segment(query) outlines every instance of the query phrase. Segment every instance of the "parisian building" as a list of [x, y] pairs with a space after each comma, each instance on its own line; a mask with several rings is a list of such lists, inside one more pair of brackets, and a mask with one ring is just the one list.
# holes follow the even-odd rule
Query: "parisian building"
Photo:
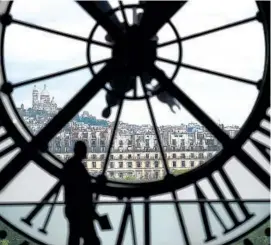
[[[161, 179], [165, 173], [165, 168], [155, 133], [151, 125], [132, 125], [124, 122], [120, 122], [112, 144], [108, 163], [106, 167], [108, 177], [118, 179], [124, 179], [127, 177], [133, 177], [137, 180]], [[98, 175], [103, 169], [113, 127], [113, 123], [102, 119], [98, 119], [85, 110], [68, 123], [54, 138], [49, 144], [49, 149], [53, 154], [64, 162], [68, 160], [72, 155], [74, 143], [79, 140], [84, 141], [88, 148], [88, 156], [85, 165], [91, 175]], [[222, 148], [221, 144], [201, 125], [197, 123], [188, 123], [177, 126], [165, 125], [158, 128], [158, 130], [165, 155], [167, 167], [173, 172], [178, 170], [185, 171], [203, 164], [219, 152]], [[32, 108], [26, 108], [22, 105], [18, 110], [25, 123], [34, 134], [44, 127], [60, 109], [54, 101], [54, 96], [51, 100], [50, 94], [45, 85], [41, 93], [35, 86], [32, 93]], [[234, 137], [239, 131], [239, 127], [235, 125], [227, 126], [219, 125], [230, 137]]]

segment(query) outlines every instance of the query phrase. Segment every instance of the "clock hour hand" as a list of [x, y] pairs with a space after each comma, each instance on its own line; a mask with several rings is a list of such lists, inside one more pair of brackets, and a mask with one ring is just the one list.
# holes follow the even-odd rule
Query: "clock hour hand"
[[143, 4], [144, 12], [141, 19], [139, 28], [140, 34], [138, 35], [144, 35], [145, 38], [148, 39], [154, 36], [174, 14], [180, 10], [187, 2], [188, 1], [145, 1]]
[[83, 9], [103, 27], [115, 41], [121, 38], [123, 34], [120, 21], [118, 19], [115, 14], [108, 14], [112, 9], [111, 5], [106, 1], [76, 1]]
[[1, 170], [0, 175], [0, 192], [4, 189], [11, 180], [26, 166], [30, 159], [34, 159], [36, 154], [41, 150], [47, 150], [47, 145], [50, 140], [81, 110], [96, 94], [104, 85], [111, 77], [110, 76], [113, 72], [113, 64], [109, 62], [101, 71], [88, 82], [60, 112], [41, 130], [39, 134], [34, 137], [30, 143], [26, 143], [22, 148], [21, 152], [6, 166]]

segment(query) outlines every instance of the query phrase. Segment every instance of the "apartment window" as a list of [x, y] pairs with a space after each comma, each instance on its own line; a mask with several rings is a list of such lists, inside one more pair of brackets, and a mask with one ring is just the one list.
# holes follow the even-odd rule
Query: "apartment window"
[[128, 154], [128, 159], [132, 159], [132, 155], [130, 154]]
[[110, 162], [110, 168], [114, 168], [114, 162]]
[[137, 162], [137, 168], [141, 168], [141, 162]]
[[205, 161], [200, 161], [200, 165], [202, 165], [204, 162]]
[[208, 153], [208, 158], [211, 158], [212, 157], [212, 153]]
[[137, 159], [140, 159], [140, 154], [137, 154]]
[[132, 146], [132, 140], [128, 140], [128, 146]]
[[158, 161], [155, 161], [154, 164], [155, 168], [158, 168], [159, 166], [159, 165]]
[[204, 157], [203, 153], [199, 153], [199, 158], [204, 158]]
[[113, 155], [111, 153], [110, 158], [110, 159], [114, 159]]
[[123, 159], [123, 155], [121, 153], [119, 156], [119, 159]]
[[132, 162], [128, 162], [128, 164], [127, 162], [128, 168], [132, 168]]
[[182, 153], [181, 156], [181, 158], [185, 159], [186, 157], [184, 153]]
[[190, 156], [192, 158], [194, 158], [194, 153], [191, 153]]
[[172, 164], [173, 167], [176, 167], [176, 161], [173, 161]]
[[158, 154], [155, 154], [155, 159], [158, 159]]
[[155, 172], [155, 179], [158, 179], [159, 177], [159, 172]]
[[100, 160], [101, 158], [103, 160], [105, 156], [103, 155], [105, 154], [101, 154], [100, 156]]
[[175, 153], [172, 155], [174, 159], [176, 158], [176, 154]]
[[190, 166], [193, 167], [194, 167], [194, 161], [190, 161]]
[[123, 141], [121, 139], [119, 142], [119, 146], [122, 147], [123, 145]]
[[173, 139], [172, 141], [172, 145], [175, 146], [176, 146], [176, 139]]
[[148, 160], [145, 164], [145, 167], [148, 168], [150, 167], [150, 162]]
[[119, 168], [123, 168], [123, 162], [119, 162]]
[[149, 154], [146, 154], [146, 159], [149, 159]]
[[109, 175], [110, 173], [110, 177], [114, 177], [114, 172], [110, 172]]
[[119, 177], [122, 178], [123, 178], [123, 173], [119, 173]]
[[96, 159], [96, 154], [92, 154], [91, 158], [94, 159]]
[[96, 168], [96, 162], [92, 162], [92, 167], [95, 168]]
[[185, 161], [182, 161], [181, 163], [182, 167], [185, 167]]

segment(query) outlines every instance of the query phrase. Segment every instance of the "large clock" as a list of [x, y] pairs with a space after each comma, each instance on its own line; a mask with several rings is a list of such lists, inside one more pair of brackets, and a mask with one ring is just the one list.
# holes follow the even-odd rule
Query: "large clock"
[[[89, 176], [97, 191], [97, 209], [100, 214], [107, 213], [114, 228], [110, 231], [104, 231], [97, 225], [97, 231], [103, 244], [173, 244], [198, 245], [231, 244], [269, 220], [270, 158], [270, 65], [269, 61], [270, 29], [270, 2], [264, 1], [230, 2], [233, 16], [237, 8], [245, 9], [245, 5], [249, 5], [249, 16], [234, 17], [234, 21], [221, 25], [214, 23], [215, 27], [187, 35], [180, 32], [178, 24], [184, 26], [189, 22], [173, 21], [177, 13], [189, 14], [189, 5], [201, 4], [196, 1], [158, 1], [144, 1], [131, 4], [119, 2], [113, 7], [106, 2], [94, 1], [73, 2], [74, 9], [91, 18], [94, 23], [90, 29], [87, 37], [69, 33], [33, 22], [20, 19], [13, 10], [19, 2], [0, 1], [1, 58], [0, 99], [0, 121], [1, 125], [0, 148], [0, 220], [35, 244], [65, 244], [67, 237], [67, 225], [63, 210], [63, 189], [59, 180], [64, 162], [49, 151], [49, 142], [99, 93], [104, 90], [107, 106], [103, 113], [103, 117], [110, 117], [112, 108], [117, 110], [102, 171], [99, 176]], [[145, 101], [155, 133], [164, 171], [164, 177], [155, 181], [133, 182], [110, 179], [107, 175], [110, 152], [123, 107], [126, 101]], [[34, 77], [17, 82], [12, 80], [6, 69], [8, 61], [7, 49], [9, 29], [15, 26], [20, 26], [41, 33], [62, 36], [64, 41], [75, 40], [84, 44], [86, 64], [76, 67]], [[180, 104], [180, 110], [186, 110], [218, 141], [221, 148], [216, 155], [204, 163], [181, 175], [173, 175], [160, 136], [154, 111], [158, 108], [151, 103], [153, 98], [158, 98], [159, 102], [172, 106], [176, 103]], [[14, 101], [14, 93], [20, 88], [70, 73], [82, 69], [87, 69], [89, 81], [69, 101], [39, 132], [33, 133], [19, 114]], [[196, 40], [216, 35], [241, 26], [247, 26], [252, 40], [242, 41], [244, 46], [250, 45], [248, 55], [258, 45], [261, 51], [258, 69], [260, 76], [252, 79], [245, 76], [236, 76], [228, 68], [227, 72], [208, 68], [209, 53], [204, 58], [197, 54], [195, 60], [202, 60], [203, 67], [186, 62], [186, 48]], [[229, 102], [237, 83], [239, 87], [239, 102], [243, 103], [248, 86], [255, 96], [247, 101], [251, 106], [237, 136], [231, 137], [202, 107], [204, 103], [199, 103], [181, 86], [185, 77], [185, 70], [196, 72], [194, 86], [201, 86], [200, 76], [208, 75], [227, 84]], [[95, 46], [110, 49], [109, 57], [94, 62], [92, 53]], [[176, 60], [161, 56], [158, 50], [172, 46], [173, 52], [178, 54]], [[175, 37], [171, 40], [163, 40], [159, 32], [166, 24]], [[210, 93], [219, 94], [224, 87], [210, 87]], [[141, 82], [142, 94], [137, 93], [136, 82], [138, 78]], [[172, 73], [160, 66], [159, 62], [172, 66]], [[200, 18], [199, 11], [188, 20], [193, 22]], [[132, 13], [136, 21], [132, 24], [127, 12]], [[97, 35], [98, 28], [104, 29], [105, 35]], [[23, 37], [18, 35], [15, 40], [19, 45]], [[215, 3], [203, 1], [211, 9]], [[217, 42], [213, 47], [228, 48]], [[195, 51], [201, 47], [195, 42]], [[212, 104], [221, 105], [219, 99]], [[99, 70], [94, 67], [103, 64]], [[64, 1], [62, 11], [66, 11]], [[40, 13], [47, 10], [42, 7]], [[25, 49], [22, 43], [19, 49]], [[255, 68], [250, 66], [249, 71]], [[239, 36], [232, 38], [238, 40]]]

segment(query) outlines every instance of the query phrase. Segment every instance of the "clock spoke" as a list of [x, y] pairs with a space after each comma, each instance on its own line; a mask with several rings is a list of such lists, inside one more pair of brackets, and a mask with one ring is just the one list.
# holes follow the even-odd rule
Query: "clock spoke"
[[39, 204], [37, 204], [35, 208], [24, 218], [20, 219], [27, 225], [32, 227], [33, 224], [32, 223], [33, 221], [38, 215], [45, 206], [45, 203], [50, 202], [50, 200], [53, 200], [53, 202], [50, 207], [49, 212], [46, 219], [45, 220], [44, 225], [40, 230], [40, 232], [47, 233], [46, 229], [56, 202], [58, 196], [60, 191], [61, 185], [61, 183], [59, 182], [54, 185], [42, 199]]
[[[15, 24], [30, 28], [40, 31], [41, 31], [53, 34], [64, 37], [80, 41], [87, 42], [108, 48], [111, 48], [112, 46], [113, 45], [103, 42], [94, 40], [90, 40], [87, 38], [71, 34], [59, 31], [45, 27], [31, 23], [16, 19], [13, 19], [11, 15], [4, 15], [0, 16], [0, 22], [4, 24], [2, 25], [7, 25], [12, 23]], [[6, 19], [8, 19], [8, 22], [6, 22]]]
[[[208, 178], [208, 181], [217, 196], [222, 202], [219, 207], [220, 211], [223, 206], [223, 209], [226, 213], [230, 220], [231, 220], [232, 224], [230, 228], [228, 226], [225, 222], [226, 218], [219, 214], [219, 213], [212, 203], [208, 202], [208, 203], [199, 202], [199, 206], [200, 212], [201, 217], [204, 228], [205, 236], [206, 238], [204, 242], [208, 242], [213, 240], [217, 238], [215, 234], [213, 234], [210, 221], [207, 214], [207, 205], [223, 229], [225, 234], [235, 229], [249, 220], [255, 215], [250, 212], [242, 201], [239, 201], [242, 199], [233, 184], [226, 172], [222, 168], [218, 171], [230, 194], [237, 202], [236, 204], [243, 215], [244, 219], [241, 219], [237, 216], [229, 202], [224, 202], [222, 201], [227, 199], [221, 188], [217, 180], [211, 174]], [[204, 200], [208, 200], [203, 190], [200, 185], [196, 183], [195, 188], [197, 199]]]
[[13, 89], [14, 88], [17, 88], [23, 86], [31, 84], [31, 83], [40, 82], [44, 80], [49, 79], [63, 75], [68, 74], [72, 72], [78, 71], [84, 69], [88, 67], [88, 64], [84, 64], [86, 65], [82, 65], [72, 68], [57, 72], [46, 75], [45, 75], [38, 77], [23, 81], [17, 82], [14, 84], [12, 84]]
[[164, 58], [160, 57], [157, 57], [157, 60], [163, 62], [187, 68], [192, 70], [201, 72], [212, 75], [217, 76], [224, 78], [235, 80], [249, 85], [254, 85], [252, 86], [258, 87], [261, 82], [262, 81], [255, 81], [239, 77], [211, 70], [195, 66], [189, 64], [181, 63]]
[[158, 44], [158, 47], [162, 47], [176, 43], [192, 39], [210, 34], [220, 31], [228, 29], [234, 27], [249, 23], [259, 19], [259, 16], [254, 16], [249, 18], [248, 18], [238, 21], [225, 25], [215, 28], [210, 29], [205, 31], [194, 34], [181, 38], [170, 41], [165, 42]]
[[166, 158], [160, 137], [160, 136], [157, 125], [156, 121], [151, 104], [149, 98], [147, 94], [147, 91], [142, 77], [140, 78], [141, 82], [141, 85], [143, 89], [144, 93], [144, 94], [146, 97], [146, 101], [148, 109], [152, 124], [155, 134], [158, 144], [160, 152], [162, 157], [163, 163], [164, 168], [166, 172], [166, 175], [170, 174], [169, 167], [168, 167]]
[[232, 142], [230, 138], [211, 118], [192, 101], [185, 93], [174, 84], [173, 84], [171, 80], [167, 78], [165, 74], [160, 70], [156, 68], [151, 72], [153, 72], [153, 76], [166, 88], [167, 92], [177, 100], [203, 125], [213, 134], [216, 139], [220, 141], [224, 146], [230, 142]]
[[14, 88], [17, 88], [23, 86], [33, 83], [42, 81], [48, 79], [54, 78], [59, 76], [64, 75], [77, 71], [87, 68], [91, 65], [92, 66], [94, 66], [102, 64], [109, 61], [111, 59], [102, 59], [102, 60], [94, 62], [90, 64], [86, 64], [75, 67], [61, 71], [38, 77], [23, 81], [19, 82], [14, 83], [16, 84], [12, 84], [13, 89]]
[[87, 42], [89, 40], [86, 38], [71, 34], [62, 32], [52, 29], [41, 26], [23, 21], [16, 19], [12, 18], [12, 16], [10, 15], [3, 15], [1, 16], [0, 17], [1, 23], [3, 23], [3, 25], [14, 24], [20, 25], [25, 27], [32, 28], [37, 30], [42, 31], [49, 33], [54, 34], [65, 37], [81, 41]]
[[119, 104], [119, 106], [116, 117], [112, 131], [108, 147], [107, 152], [105, 159], [105, 160], [102, 171], [102, 175], [105, 175], [105, 171], [106, 172], [109, 159], [114, 140], [118, 125], [119, 125], [119, 121], [121, 114], [123, 106], [123, 99], [122, 99]]

